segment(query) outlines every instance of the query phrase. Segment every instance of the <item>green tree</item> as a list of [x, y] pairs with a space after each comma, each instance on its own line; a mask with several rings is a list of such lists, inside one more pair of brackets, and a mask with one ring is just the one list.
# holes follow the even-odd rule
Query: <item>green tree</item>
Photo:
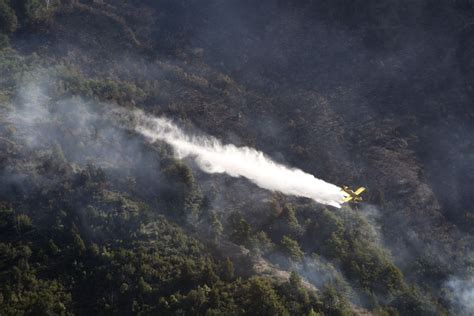
[[257, 277], [255, 277], [250, 279], [248, 283], [243, 288], [244, 295], [242, 304], [245, 309], [245, 314], [248, 315], [289, 315], [288, 311], [283, 304], [281, 299], [271, 284], [268, 279]]
[[229, 224], [229, 231], [230, 239], [234, 242], [238, 244], [243, 245], [250, 248], [251, 246], [251, 227], [239, 212], [235, 212], [231, 214], [228, 220]]
[[223, 229], [224, 229], [222, 224], [217, 215], [215, 212], [212, 212], [211, 215], [211, 216], [212, 236], [215, 242], [216, 241], [222, 236]]
[[234, 266], [231, 260], [228, 257], [223, 261], [222, 266], [222, 276], [223, 280], [230, 282], [233, 278], [234, 280]]
[[42, 6], [43, 6], [42, 2], [39, 0], [15, 0], [14, 5], [15, 3], [15, 8], [19, 15], [22, 21], [24, 20], [28, 23], [32, 22], [39, 17], [38, 16], [38, 15]]
[[10, 42], [9, 41], [9, 37], [7, 35], [0, 32], [0, 50], [1, 50], [8, 47]]
[[281, 210], [281, 212], [276, 216], [271, 225], [269, 231], [270, 231], [270, 235], [273, 240], [280, 240], [284, 235], [289, 236], [293, 238], [299, 238], [302, 233], [302, 229], [296, 217], [296, 211], [294, 207], [290, 204], [286, 204]]
[[219, 278], [215, 272], [211, 262], [210, 261], [206, 261], [208, 262], [206, 263], [202, 273], [202, 282], [207, 285], [211, 285], [215, 283], [219, 280]]
[[310, 308], [309, 313], [308, 311], [307, 316], [319, 316], [320, 314], [316, 312], [315, 312], [313, 308]]
[[143, 277], [140, 277], [138, 283], [138, 289], [140, 293], [144, 294], [148, 294], [152, 292], [152, 288], [149, 283], [146, 282]]
[[298, 262], [302, 261], [304, 254], [301, 250], [297, 242], [289, 237], [285, 235], [282, 239], [281, 244], [280, 242], [282, 252], [291, 258], [293, 261]]
[[11, 7], [8, 0], [0, 0], [0, 33], [7, 33], [5, 34], [11, 33], [16, 31], [17, 27], [18, 24], [17, 17], [14, 11]]
[[345, 298], [337, 292], [337, 291], [333, 286], [329, 285], [325, 285], [323, 289], [322, 298], [324, 309], [324, 314], [333, 315], [338, 316], [349, 315], [350, 313], [349, 305]]
[[20, 214], [17, 216], [17, 220], [18, 228], [21, 232], [25, 232], [29, 230], [33, 227], [31, 218], [28, 215], [24, 214]]
[[82, 254], [85, 252], [86, 248], [84, 241], [82, 239], [78, 233], [74, 232], [72, 233], [73, 245], [73, 246], [76, 252], [81, 255]]
[[59, 247], [56, 245], [52, 239], [49, 239], [48, 242], [48, 246], [49, 250], [52, 255], [57, 255], [60, 251]]

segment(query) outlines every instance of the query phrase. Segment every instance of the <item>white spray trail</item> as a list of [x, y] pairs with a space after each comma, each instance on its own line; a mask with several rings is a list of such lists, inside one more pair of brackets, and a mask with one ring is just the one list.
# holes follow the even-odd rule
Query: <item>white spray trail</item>
[[340, 208], [342, 199], [347, 195], [338, 186], [328, 183], [298, 169], [291, 169], [273, 161], [257, 150], [247, 147], [237, 147], [233, 145], [224, 145], [214, 137], [193, 137], [186, 134], [178, 127], [169, 120], [145, 115], [142, 111], [134, 111], [135, 130], [153, 142], [158, 140], [163, 141], [172, 146], [178, 158], [192, 157], [203, 171], [209, 173], [225, 173], [233, 177], [244, 177], [262, 188], [291, 195], [310, 198], [316, 202]]

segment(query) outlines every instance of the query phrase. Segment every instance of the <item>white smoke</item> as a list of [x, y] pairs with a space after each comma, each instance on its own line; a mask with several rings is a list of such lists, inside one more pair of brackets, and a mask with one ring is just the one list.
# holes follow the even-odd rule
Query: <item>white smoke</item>
[[148, 116], [141, 111], [134, 111], [135, 130], [143, 135], [152, 142], [159, 140], [167, 143], [173, 147], [178, 158], [192, 157], [203, 171], [209, 173], [225, 173], [233, 177], [244, 177], [262, 188], [291, 195], [309, 198], [317, 202], [339, 208], [346, 193], [335, 185], [328, 183], [298, 169], [291, 169], [275, 162], [261, 152], [248, 147], [237, 147], [231, 144], [224, 145], [214, 137], [199, 137], [187, 135], [184, 131], [167, 119]]
[[474, 315], [474, 277], [470, 277], [464, 278], [452, 277], [446, 284], [451, 290], [453, 294], [452, 300], [459, 306], [460, 310], [458, 313], [461, 315]]

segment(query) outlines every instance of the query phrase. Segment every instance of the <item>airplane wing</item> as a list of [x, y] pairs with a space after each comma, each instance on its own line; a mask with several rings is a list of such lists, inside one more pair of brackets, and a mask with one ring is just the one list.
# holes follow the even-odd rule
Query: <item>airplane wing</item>
[[364, 187], [361, 187], [357, 189], [354, 193], [354, 194], [358, 196], [359, 195], [366, 190]]
[[353, 197], [352, 196], [348, 196], [344, 198], [343, 199], [343, 203], [345, 203], [353, 200]]

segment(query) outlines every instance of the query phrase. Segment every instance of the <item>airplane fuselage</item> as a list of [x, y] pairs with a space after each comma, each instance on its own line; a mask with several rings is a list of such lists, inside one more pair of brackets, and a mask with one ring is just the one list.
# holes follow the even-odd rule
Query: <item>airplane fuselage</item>
[[360, 187], [355, 191], [351, 190], [348, 186], [344, 186], [340, 189], [349, 195], [343, 199], [343, 202], [353, 202], [355, 203], [360, 202], [362, 201], [362, 197], [360, 195], [366, 190], [364, 187]]

